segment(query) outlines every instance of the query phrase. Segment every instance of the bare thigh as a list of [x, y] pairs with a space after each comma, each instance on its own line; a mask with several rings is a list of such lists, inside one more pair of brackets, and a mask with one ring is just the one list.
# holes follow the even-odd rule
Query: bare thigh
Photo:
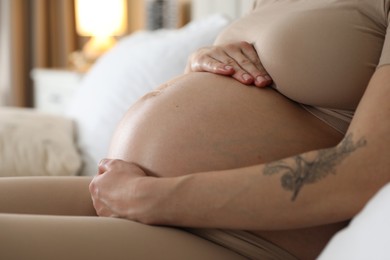
[[88, 188], [92, 177], [7, 177], [0, 179], [0, 259], [15, 260], [25, 259], [38, 260], [66, 260], [70, 259], [79, 260], [92, 259], [96, 260], [117, 259], [211, 259], [244, 259], [233, 252], [179, 229], [149, 226], [121, 219], [97, 217], [92, 203]]
[[119, 259], [138, 259], [142, 260], [157, 259], [208, 259], [212, 260], [217, 259], [244, 259], [238, 255], [228, 250], [181, 230], [170, 228], [148, 226], [122, 219], [96, 217], [50, 216], [0, 214], [0, 259], [15, 260], [25, 259], [34, 260], [79, 260], [92, 259], [96, 260]]
[[68, 215], [91, 216], [97, 216], [94, 209], [88, 187], [92, 177], [5, 177], [0, 179], [0, 213], [44, 214], [55, 215]]

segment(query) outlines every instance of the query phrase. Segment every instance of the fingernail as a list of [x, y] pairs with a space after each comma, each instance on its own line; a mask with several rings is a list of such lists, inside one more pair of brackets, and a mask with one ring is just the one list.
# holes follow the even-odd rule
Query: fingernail
[[243, 74], [242, 77], [245, 81], [248, 81], [252, 79], [252, 77], [248, 74]]
[[259, 76], [256, 78], [256, 82], [259, 84], [260, 84], [266, 81], [265, 77]]
[[100, 160], [99, 165], [98, 163], [99, 166], [104, 165], [107, 161], [107, 159], [104, 159]]

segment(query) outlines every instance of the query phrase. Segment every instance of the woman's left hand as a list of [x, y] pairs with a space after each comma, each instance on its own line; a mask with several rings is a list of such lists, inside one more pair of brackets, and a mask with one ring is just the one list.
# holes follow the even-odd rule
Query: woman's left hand
[[245, 85], [254, 85], [258, 87], [264, 87], [268, 86], [272, 83], [272, 79], [262, 64], [256, 50], [252, 44], [244, 41], [230, 43], [201, 48], [189, 57], [185, 71], [185, 73], [194, 72], [209, 72], [221, 75], [230, 76]]
[[140, 193], [138, 192], [139, 186], [146, 178], [154, 178], [152, 177], [148, 177], [142, 169], [135, 164], [115, 159], [103, 159], [99, 165], [98, 175], [94, 177], [90, 184], [89, 188], [95, 209], [99, 216], [116, 217], [131, 219], [136, 221], [141, 218], [140, 213], [145, 205], [141, 202]]

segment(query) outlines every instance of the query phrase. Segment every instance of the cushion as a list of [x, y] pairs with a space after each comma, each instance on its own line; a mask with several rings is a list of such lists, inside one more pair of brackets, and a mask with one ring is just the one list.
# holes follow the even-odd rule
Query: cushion
[[353, 219], [348, 227], [342, 230], [335, 235], [328, 244], [320, 256], [318, 260], [344, 260], [346, 259], [361, 260], [373, 259], [378, 260], [390, 260], [390, 184], [387, 184], [369, 201], [361, 212]]
[[84, 165], [82, 175], [95, 175], [97, 168], [97, 163], [106, 156], [111, 138], [116, 126], [126, 111], [137, 99], [166, 81], [183, 73], [189, 55], [202, 46], [211, 45], [219, 33], [230, 21], [222, 15], [215, 15], [206, 19], [195, 21], [180, 29], [174, 30], [144, 31], [138, 32], [121, 39], [115, 46], [95, 63], [82, 80], [80, 87], [76, 93], [67, 111], [67, 115], [76, 121], [79, 147], [83, 155]]
[[71, 120], [61, 117], [43, 114], [32, 109], [10, 108], [1, 108], [0, 109], [0, 176], [33, 176], [44, 175], [48, 176], [71, 175], [76, 175], [81, 165], [81, 159], [74, 140], [74, 127]]

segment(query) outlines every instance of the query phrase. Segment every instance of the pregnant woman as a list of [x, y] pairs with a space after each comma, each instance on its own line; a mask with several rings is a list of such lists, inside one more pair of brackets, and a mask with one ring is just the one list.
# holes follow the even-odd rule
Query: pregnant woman
[[[93, 180], [80, 178], [56, 179], [9, 179], [0, 181], [0, 193], [11, 194], [15, 202], [10, 205], [0, 199], [0, 212], [49, 214], [92, 215], [96, 212], [105, 218], [0, 215], [0, 256], [35, 256], [48, 259], [56, 254], [66, 254], [65, 259], [105, 258], [156, 259], [284, 259], [315, 259], [333, 234], [345, 226], [377, 190], [389, 181], [390, 109], [390, 35], [388, 31], [390, 0], [358, 1], [257, 0], [252, 13], [234, 23], [220, 35], [214, 47], [201, 49], [190, 58], [186, 74], [170, 81], [144, 96], [131, 107], [117, 128], [107, 158], [101, 161], [98, 174]], [[160, 226], [177, 226], [185, 229], [166, 228]], [[38, 245], [48, 243], [45, 251]], [[88, 183], [93, 203], [93, 209], [88, 190]]]

